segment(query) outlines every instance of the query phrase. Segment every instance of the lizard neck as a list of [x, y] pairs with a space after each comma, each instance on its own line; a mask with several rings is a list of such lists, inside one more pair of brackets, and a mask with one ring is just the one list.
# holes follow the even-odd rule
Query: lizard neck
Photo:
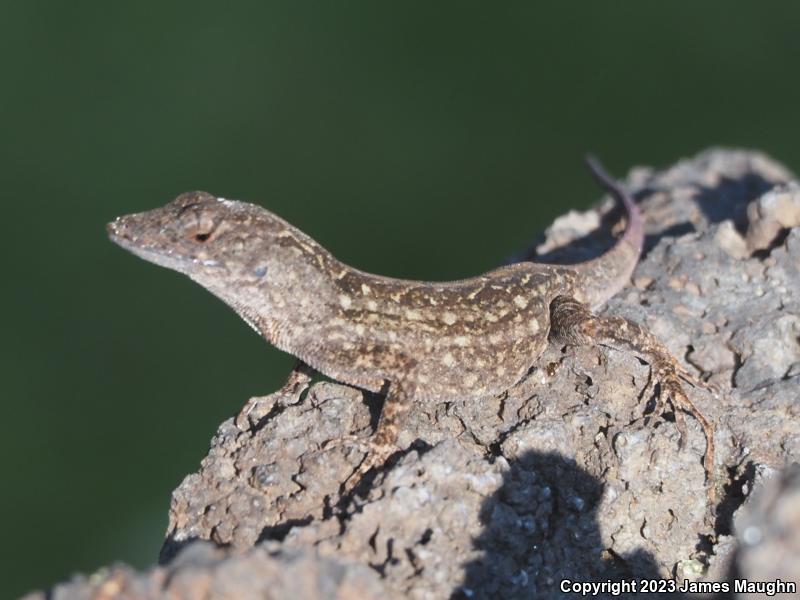
[[253, 242], [235, 263], [224, 268], [222, 272], [209, 269], [187, 274], [229, 305], [255, 330], [276, 347], [306, 360], [308, 352], [303, 350], [319, 344], [318, 334], [320, 325], [335, 317], [336, 275], [348, 268], [311, 238], [275, 215], [262, 209], [260, 213], [261, 229], [271, 234]]

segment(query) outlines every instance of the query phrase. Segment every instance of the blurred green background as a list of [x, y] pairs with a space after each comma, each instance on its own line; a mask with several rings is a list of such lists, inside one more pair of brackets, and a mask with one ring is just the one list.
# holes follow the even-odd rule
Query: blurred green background
[[154, 562], [163, 536], [171, 491], [201, 460], [218, 423], [234, 414], [248, 397], [276, 389], [292, 361], [263, 342], [229, 309], [187, 279], [128, 255], [107, 241], [103, 225], [116, 215], [156, 207], [185, 190], [198, 189], [262, 204], [305, 230], [348, 263], [388, 275], [435, 279], [465, 277], [494, 266], [568, 208], [586, 206], [600, 195], [579, 160], [591, 149], [619, 176], [636, 164], [666, 165], [714, 144], [758, 147], [798, 171], [797, 113], [800, 100], [798, 16], [797, 3], [470, 3], [225, 3], [196, 0], [176, 3], [4, 2], [0, 8], [0, 178], [2, 185], [2, 306], [0, 512], [5, 515], [0, 560], [0, 596], [9, 597], [121, 559], [141, 567]]

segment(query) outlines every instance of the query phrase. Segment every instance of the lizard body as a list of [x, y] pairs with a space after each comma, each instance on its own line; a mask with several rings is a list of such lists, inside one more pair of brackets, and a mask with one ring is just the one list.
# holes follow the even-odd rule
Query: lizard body
[[269, 342], [332, 379], [388, 395], [370, 452], [358, 471], [362, 474], [392, 453], [402, 417], [416, 400], [475, 400], [507, 390], [523, 378], [552, 340], [567, 344], [597, 343], [632, 351], [650, 363], [653, 384], [660, 383], [659, 406], [668, 399], [673, 403], [682, 438], [685, 428], [678, 409], [687, 410], [699, 420], [707, 437], [705, 464], [707, 476], [713, 464], [713, 432], [710, 425], [684, 394], [678, 377], [695, 382], [651, 333], [634, 323], [617, 317], [596, 317], [592, 312], [626, 284], [639, 258], [644, 232], [638, 209], [628, 195], [594, 163], [589, 163], [596, 177], [624, 205], [628, 218], [624, 233], [606, 253], [589, 261], [567, 266], [525, 262], [498, 268], [476, 277], [452, 282], [433, 282], [402, 280], [366, 273], [342, 263], [306, 234], [260, 206], [216, 197], [204, 192], [187, 192], [161, 208], [120, 217], [107, 226], [111, 239], [140, 257], [185, 274], [223, 300]]

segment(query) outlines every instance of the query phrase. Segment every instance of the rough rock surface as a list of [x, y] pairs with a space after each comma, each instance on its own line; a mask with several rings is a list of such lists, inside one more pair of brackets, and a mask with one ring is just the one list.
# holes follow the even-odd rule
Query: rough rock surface
[[[767, 581], [797, 582], [800, 572], [800, 465], [794, 464], [781, 475], [772, 479], [764, 489], [753, 495], [753, 500], [736, 513], [735, 526], [739, 543], [737, 547], [737, 577], [750, 582]], [[742, 594], [744, 598], [763, 597], [763, 593]], [[799, 598], [800, 593], [795, 593], [792, 597]]]
[[[800, 189], [786, 169], [760, 153], [713, 149], [663, 171], [635, 168], [627, 179], [646, 220], [646, 255], [634, 273], [633, 283], [610, 302], [606, 310], [647, 325], [690, 370], [719, 387], [719, 395], [685, 386], [691, 399], [716, 427], [713, 520], [708, 518], [702, 458], [706, 443], [699, 425], [687, 415], [688, 443], [680, 450], [674, 419], [647, 414], [650, 398], [643, 397], [649, 369], [633, 356], [602, 348], [550, 348], [520, 385], [482, 403], [421, 404], [410, 416], [399, 441], [403, 449], [352, 498], [340, 498], [339, 487], [363, 457], [358, 445], [328, 443], [355, 432], [366, 439], [376, 423], [381, 398], [344, 385], [319, 380], [306, 390], [281, 391], [262, 399], [263, 416], [245, 432], [230, 419], [221, 425], [198, 472], [187, 476], [173, 495], [168, 533], [159, 568], [138, 576], [122, 568], [122, 578], [144, 592], [123, 597], [155, 598], [165, 578], [213, 586], [226, 570], [248, 569], [252, 561], [266, 561], [272, 568], [254, 568], [240, 585], [265, 586], [277, 598], [290, 566], [300, 559], [323, 578], [334, 571], [340, 589], [319, 581], [303, 597], [348, 597], [356, 584], [367, 598], [378, 588], [385, 597], [431, 598], [560, 597], [559, 582], [660, 577], [699, 578], [708, 564], [710, 579], [732, 577], [736, 561], [754, 577], [771, 573], [732, 537], [734, 513], [763, 478], [758, 476], [800, 459], [800, 405], [797, 392], [800, 372], [800, 227]], [[617, 215], [608, 199], [595, 211], [560, 218], [535, 248], [541, 261], [570, 263], [601, 251]], [[211, 540], [227, 558], [185, 563], [198, 541]], [[83, 598], [79, 583], [53, 598]], [[606, 233], [589, 233], [601, 223]]]
[[126, 565], [116, 565], [102, 569], [90, 576], [76, 576], [69, 582], [57, 585], [46, 594], [41, 592], [28, 595], [24, 600], [108, 600], [112, 599], [145, 600], [160, 598], [201, 600], [212, 599], [262, 600], [273, 598], [330, 598], [340, 600], [378, 600], [384, 597], [378, 576], [365, 566], [328, 559], [320, 559], [311, 551], [284, 551], [275, 543], [261, 544], [243, 553], [233, 554], [210, 543], [197, 541], [185, 549], [169, 565], [155, 567], [144, 573], [138, 573]]

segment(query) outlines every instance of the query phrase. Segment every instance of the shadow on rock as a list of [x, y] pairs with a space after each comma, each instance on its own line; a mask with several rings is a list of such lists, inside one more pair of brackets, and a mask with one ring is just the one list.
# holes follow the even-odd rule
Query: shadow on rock
[[[624, 580], [658, 579], [659, 575], [652, 555], [644, 550], [623, 557], [609, 552], [602, 542], [596, 514], [604, 486], [594, 477], [576, 465], [574, 461], [553, 453], [529, 452], [510, 466], [502, 485], [484, 504], [481, 510], [481, 519], [485, 526], [484, 532], [473, 542], [484, 554], [482, 558], [467, 565], [464, 585], [453, 593], [452, 598], [531, 598], [564, 597], [561, 587], [562, 581], [581, 582], [620, 582]], [[593, 598], [630, 597], [636, 594], [619, 594], [615, 596], [609, 591]], [[664, 595], [648, 594], [651, 598], [677, 598], [677, 594]]]

